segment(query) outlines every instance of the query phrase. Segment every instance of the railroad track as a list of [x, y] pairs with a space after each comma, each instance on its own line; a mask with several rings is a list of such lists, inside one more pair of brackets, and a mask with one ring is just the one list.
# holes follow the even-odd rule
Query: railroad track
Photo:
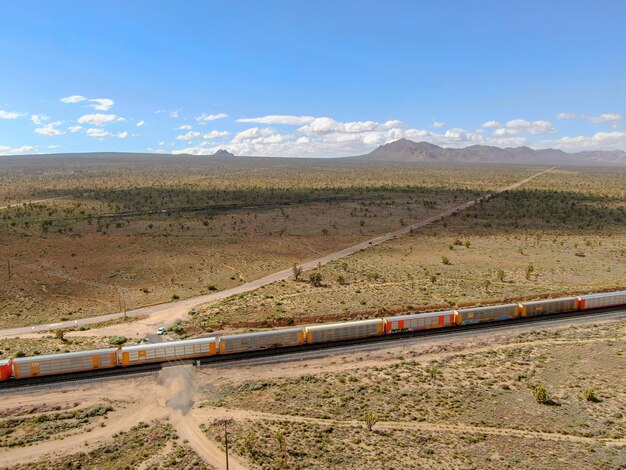
[[505, 321], [481, 323], [462, 326], [392, 334], [359, 339], [272, 349], [193, 359], [148, 364], [119, 368], [16, 380], [0, 382], [0, 390], [35, 387], [54, 384], [114, 378], [132, 375], [143, 375], [155, 373], [166, 367], [181, 365], [192, 365], [199, 361], [201, 365], [223, 365], [236, 366], [238, 362], [257, 363], [286, 362], [292, 360], [301, 360], [305, 354], [308, 359], [327, 356], [334, 353], [356, 352], [357, 350], [378, 349], [401, 344], [420, 337], [445, 337], [466, 336], [472, 332], [488, 330], [493, 331], [515, 329], [527, 324], [541, 324], [560, 323], [564, 320], [582, 318], [592, 320], [615, 319], [626, 318], [626, 309], [622, 307], [601, 308], [591, 313], [587, 311], [579, 311], [541, 316], [520, 318]]

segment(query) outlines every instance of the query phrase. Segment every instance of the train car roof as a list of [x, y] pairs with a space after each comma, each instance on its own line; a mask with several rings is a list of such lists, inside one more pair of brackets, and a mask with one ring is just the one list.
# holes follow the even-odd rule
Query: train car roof
[[169, 347], [185, 346], [186, 345], [212, 343], [216, 341], [216, 337], [211, 337], [209, 338], [199, 338], [187, 340], [171, 341], [138, 345], [123, 347], [120, 349], [124, 352], [126, 351], [158, 349]]
[[354, 321], [333, 323], [334, 324], [326, 324], [320, 325], [306, 326], [306, 330], [320, 330], [333, 328], [344, 327], [356, 326], [361, 325], [367, 325], [383, 323], [382, 317], [379, 319], [374, 319]]
[[9, 363], [10, 359], [3, 359], [1, 360], [0, 361], [0, 366], [5, 365], [7, 365]]
[[447, 311], [428, 312], [422, 313], [418, 313], [402, 315], [388, 317], [384, 317], [385, 320], [390, 321], [406, 320], [410, 319], [421, 318], [429, 318], [452, 314], [455, 312], [452, 310], [445, 310]]
[[593, 294], [581, 295], [580, 298], [583, 299], [599, 298], [612, 296], [621, 295], [626, 295], [626, 291], [618, 291], [616, 292], [597, 293]]
[[18, 363], [37, 362], [57, 359], [71, 357], [78, 357], [100, 355], [105, 354], [109, 354], [117, 351], [117, 348], [109, 348], [105, 349], [92, 350], [73, 352], [42, 355], [17, 358], [13, 359], [14, 363]]
[[220, 340], [224, 339], [241, 338], [248, 338], [262, 336], [270, 336], [282, 334], [287, 333], [304, 333], [304, 327], [298, 327], [296, 328], [288, 328], [255, 332], [236, 334], [220, 336]]
[[573, 297], [568, 297], [551, 299], [547, 299], [532, 301], [527, 301], [519, 302], [523, 305], [533, 305], [550, 302], [567, 301], [577, 300], [579, 298], [575, 296], [571, 296]]
[[486, 311], [492, 309], [498, 309], [508, 307], [517, 307], [520, 305], [517, 303], [508, 303], [510, 304], [493, 305], [491, 306], [473, 307], [461, 309], [457, 309], [457, 312], [477, 312]]

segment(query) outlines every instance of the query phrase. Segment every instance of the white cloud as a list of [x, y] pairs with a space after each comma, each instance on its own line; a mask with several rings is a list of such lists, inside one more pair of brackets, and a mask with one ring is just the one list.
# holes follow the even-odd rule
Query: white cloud
[[227, 118], [228, 114], [223, 113], [213, 114], [207, 114], [203, 113], [202, 115], [197, 117], [196, 120], [197, 121], [201, 123], [205, 123], [211, 121]]
[[65, 134], [65, 132], [57, 128], [64, 122], [60, 121], [49, 123], [39, 128], [35, 128], [34, 132], [41, 135], [51, 136], [55, 136]]
[[8, 112], [0, 109], [0, 119], [15, 119], [19, 117], [23, 116], [27, 113]]
[[35, 146], [31, 146], [27, 145], [15, 148], [12, 148], [8, 146], [4, 146], [0, 145], [0, 155], [9, 155], [26, 153], [31, 152], [36, 148]]
[[337, 133], [359, 133], [373, 131], [379, 128], [387, 128], [384, 124], [382, 125], [374, 121], [339, 122], [327, 117], [320, 117], [315, 119], [308, 124], [298, 129], [298, 131], [303, 132], [320, 134]]
[[50, 145], [46, 148], [51, 149], [57, 149], [61, 148], [61, 146], [57, 145]]
[[445, 126], [445, 122], [436, 121], [432, 123], [432, 127], [436, 128], [440, 128]]
[[137, 122], [136, 126], [139, 127], [143, 126], [145, 123], [146, 122], [142, 120], [138, 122]]
[[623, 116], [621, 114], [613, 113], [606, 113], [608, 114], [603, 114], [596, 116], [588, 116], [587, 119], [592, 123], [617, 122], [623, 120]]
[[226, 131], [220, 131], [214, 130], [212, 131], [204, 134], [203, 137], [205, 139], [211, 139], [222, 138], [226, 137], [230, 135], [230, 132]]
[[81, 102], [87, 100], [87, 98], [83, 96], [79, 95], [72, 95], [60, 99], [61, 102], [66, 103], [76, 103]]
[[555, 116], [556, 119], [561, 119], [559, 120], [566, 119], [584, 119], [585, 116], [583, 114], [567, 113], [560, 113]]
[[114, 114], [103, 114], [97, 113], [95, 114], [89, 114], [81, 116], [78, 120], [79, 123], [84, 124], [89, 124], [99, 126], [103, 126], [107, 124], [115, 122], [124, 121], [125, 119]]
[[181, 130], [191, 130], [192, 128], [192, 126], [188, 124], [185, 124], [180, 126], [176, 129]]
[[114, 105], [114, 101], [110, 99], [104, 98], [99, 98], [95, 99], [89, 99], [90, 102], [95, 103], [90, 105], [93, 108], [97, 110], [103, 111], [107, 111], [108, 110]]
[[258, 123], [268, 125], [277, 125], [281, 124], [290, 125], [303, 125], [311, 122], [316, 119], [311, 116], [303, 116], [281, 115], [268, 115], [268, 116], [252, 118], [241, 118], [236, 120], [237, 122], [244, 123]]
[[42, 125], [44, 122], [50, 120], [49, 116], [42, 114], [35, 114], [31, 115], [31, 120], [34, 124], [38, 125]]
[[81, 130], [82, 128], [82, 126], [70, 126], [69, 128], [68, 126], [68, 131], [72, 132], [70, 133], [75, 133]]
[[[238, 155], [261, 156], [320, 156], [324, 157], [356, 155], [369, 152], [377, 146], [403, 138], [427, 142], [446, 147], [466, 147], [472, 145], [492, 145], [502, 147], [515, 147], [526, 145], [541, 148], [552, 146], [571, 150], [589, 148], [626, 148], [623, 133], [599, 133], [591, 137], [573, 137], [550, 141], [550, 145], [537, 141], [536, 136], [551, 134], [557, 132], [552, 123], [543, 120], [531, 121], [523, 119], [514, 119], [506, 122], [488, 121], [475, 131], [458, 128], [444, 130], [411, 128], [399, 120], [380, 122], [370, 120], [343, 122], [327, 117], [316, 117], [290, 132], [282, 132], [269, 126], [254, 126], [232, 135], [224, 131], [212, 131], [205, 134], [191, 131], [178, 137], [178, 141], [194, 139], [194, 144], [182, 149], [172, 149], [172, 153], [183, 153], [209, 155], [221, 148]], [[288, 121], [293, 125], [300, 116], [266, 116], [261, 118], [244, 118], [284, 126]], [[231, 137], [226, 142], [213, 139]]]
[[556, 130], [550, 122], [540, 120], [538, 121], [529, 121], [522, 119], [513, 119], [504, 124], [504, 127], [497, 129], [493, 132], [493, 136], [513, 136], [523, 134], [543, 134], [556, 132]]
[[194, 131], [190, 131], [185, 134], [176, 136], [176, 139], [179, 140], [185, 141], [194, 139], [200, 137], [202, 134], [199, 132]]
[[86, 131], [86, 135], [91, 137], [100, 138], [107, 137], [111, 135], [111, 133], [103, 129], [97, 128], [88, 128]]
[[626, 132], [616, 132], [600, 132], [596, 133], [591, 136], [585, 136], [581, 135], [572, 137], [568, 136], [552, 141], [540, 143], [543, 146], [557, 148], [567, 151], [602, 150], [626, 150]]
[[179, 111], [177, 110], [173, 111], [172, 111], [169, 113], [170, 117], [177, 119], [179, 116]]
[[578, 119], [585, 120], [593, 124], [610, 123], [612, 127], [616, 129], [620, 127], [620, 125], [624, 118], [622, 114], [616, 113], [608, 113], [597, 115], [590, 115], [571, 113], [560, 113], [556, 115], [556, 119]]
[[103, 129], [99, 128], [88, 128], [86, 131], [86, 135], [90, 137], [99, 138], [111, 137], [116, 138], [123, 139], [129, 136], [129, 132], [125, 131], [117, 133], [112, 133]]

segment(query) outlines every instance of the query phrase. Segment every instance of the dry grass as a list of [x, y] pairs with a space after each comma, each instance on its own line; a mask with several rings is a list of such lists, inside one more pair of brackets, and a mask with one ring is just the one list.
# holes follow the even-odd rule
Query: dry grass
[[230, 298], [195, 312], [193, 325], [202, 329], [213, 328], [220, 325], [255, 326], [378, 316], [385, 312], [415, 311], [502, 302], [509, 300], [626, 288], [626, 201], [623, 189], [626, 185], [626, 172], [617, 170], [557, 170], [533, 181], [530, 188], [509, 192], [438, 223], [416, 231], [411, 235], [394, 240], [319, 268], [323, 287], [315, 287], [310, 282], [289, 280]]
[[13, 275], [11, 280], [0, 283], [0, 327], [6, 327], [77, 318], [120, 311], [118, 288], [128, 289], [127, 308], [133, 308], [225, 289], [409, 223], [445, 206], [475, 197], [480, 192], [502, 187], [536, 172], [536, 168], [403, 165], [358, 165], [348, 162], [242, 159], [215, 161], [204, 158], [134, 158], [109, 160], [56, 158], [52, 159], [5, 159], [0, 177], [0, 199], [6, 204], [61, 196], [65, 198], [0, 209], [0, 259], [10, 258]]
[[108, 413], [114, 409], [108, 404], [104, 404], [81, 408], [77, 406], [69, 409], [64, 409], [60, 406], [52, 406], [50, 412], [42, 413], [35, 413], [42, 410], [30, 410], [26, 414], [22, 413], [18, 414], [6, 413], [4, 418], [0, 420], [0, 447], [7, 447], [24, 446], [46, 440], [62, 438], [69, 433], [98, 425], [104, 425]]
[[[39, 355], [60, 353], [93, 349], [116, 347], [111, 345], [108, 338], [95, 336], [80, 337], [78, 336], [66, 338], [62, 340], [50, 335], [34, 338], [0, 338], [0, 359], [23, 356], [35, 356]], [[134, 340], [130, 339], [128, 344], [132, 344]]]
[[[520, 334], [475, 351], [460, 349], [428, 355], [405, 354], [378, 366], [305, 375], [293, 378], [250, 382], [211, 391], [215, 398], [204, 404], [235, 410], [247, 409], [248, 417], [236, 419], [230, 428], [232, 449], [247, 459], [253, 468], [282, 468], [285, 442], [290, 468], [519, 468], [621, 468], [624, 464], [626, 393], [624, 378], [624, 355], [626, 351], [626, 327], [621, 321]], [[532, 388], [538, 385], [545, 387], [550, 397], [546, 404], [537, 403]], [[214, 439], [221, 443], [220, 428], [208, 423], [203, 429]], [[367, 413], [373, 413], [380, 419], [369, 432], [363, 421]], [[583, 392], [594, 389], [598, 400], [588, 400]]]
[[74, 469], [78, 468], [99, 470], [104, 469], [140, 468], [148, 470], [169, 468], [178, 469], [209, 469], [195, 452], [184, 443], [176, 442], [178, 436], [170, 424], [166, 422], [156, 422], [151, 424], [140, 423], [129, 430], [118, 433], [113, 440], [102, 446], [88, 452], [80, 452], [35, 463], [19, 465], [14, 468], [23, 469]]

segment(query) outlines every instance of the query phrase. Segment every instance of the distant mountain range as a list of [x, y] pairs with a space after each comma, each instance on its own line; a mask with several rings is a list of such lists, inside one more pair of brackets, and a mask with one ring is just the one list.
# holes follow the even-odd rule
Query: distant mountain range
[[569, 153], [555, 149], [548, 149], [534, 150], [528, 147], [501, 148], [493, 146], [475, 145], [463, 148], [445, 148], [426, 142], [416, 142], [406, 139], [401, 139], [381, 146], [367, 154], [351, 158], [368, 161], [421, 162], [474, 162], [497, 163], [544, 164], [555, 164], [559, 165], [576, 164], [594, 165], [599, 164], [626, 164], [626, 152], [620, 150], [612, 151], [587, 151], [575, 153]]

